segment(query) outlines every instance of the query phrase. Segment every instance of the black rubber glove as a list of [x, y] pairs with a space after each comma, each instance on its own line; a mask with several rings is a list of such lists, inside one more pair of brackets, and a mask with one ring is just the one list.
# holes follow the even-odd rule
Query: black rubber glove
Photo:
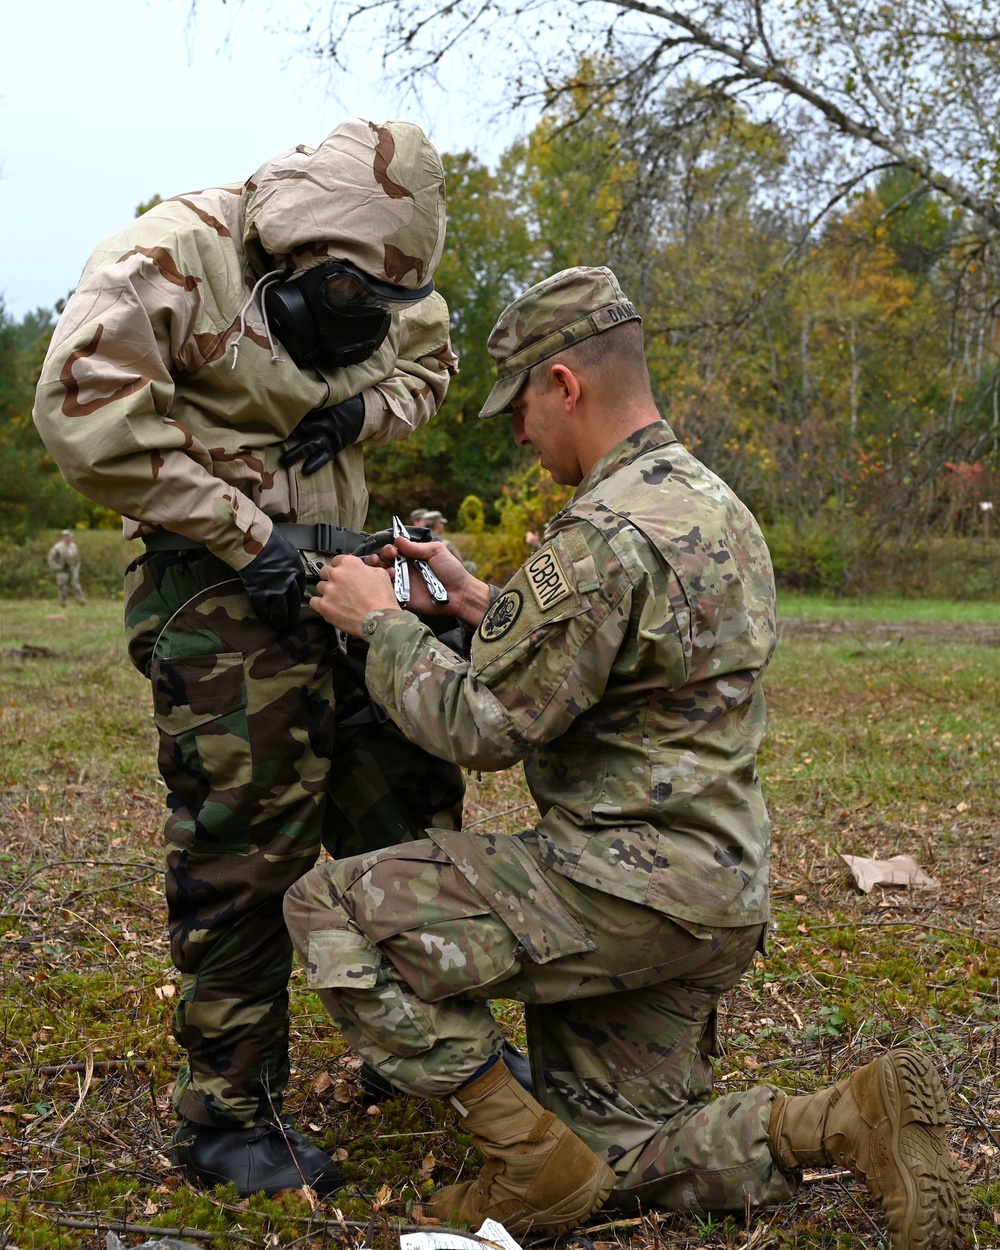
[[357, 442], [363, 425], [365, 409], [363, 396], [358, 394], [330, 408], [316, 410], [307, 414], [289, 436], [300, 440], [296, 446], [283, 453], [279, 462], [284, 468], [304, 460], [303, 473], [308, 476], [319, 470], [345, 448]]
[[271, 535], [261, 552], [239, 572], [252, 607], [257, 617], [277, 631], [282, 631], [296, 624], [299, 617], [306, 581], [305, 572], [299, 550], [274, 526]]

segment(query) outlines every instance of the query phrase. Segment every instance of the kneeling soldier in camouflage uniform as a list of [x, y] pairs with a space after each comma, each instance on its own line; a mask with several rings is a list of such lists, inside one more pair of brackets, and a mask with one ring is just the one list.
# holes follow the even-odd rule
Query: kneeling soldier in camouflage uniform
[[455, 367], [446, 303], [432, 287], [445, 229], [444, 177], [439, 155], [418, 127], [398, 120], [379, 125], [355, 117], [338, 126], [318, 147], [299, 146], [265, 163], [248, 182], [200, 190], [159, 204], [97, 248], [55, 331], [38, 390], [35, 418], [48, 448], [73, 486], [126, 516], [126, 535], [147, 547], [126, 574], [125, 609], [131, 659], [152, 682], [160, 768], [168, 790], [166, 885], [173, 960], [182, 974], [173, 1030], [188, 1059], [176, 1082], [174, 1104], [182, 1123], [172, 1153], [185, 1172], [210, 1182], [233, 1181], [242, 1194], [311, 1184], [324, 1195], [338, 1187], [337, 1165], [318, 1146], [277, 1121], [288, 1074], [288, 994], [293, 949], [281, 915], [284, 891], [327, 849], [346, 855], [418, 836], [429, 822], [458, 827], [463, 789], [460, 769], [425, 753], [373, 712], [361, 679], [363, 660], [339, 649], [334, 632], [303, 603], [320, 557], [344, 546], [333, 527], [359, 531], [367, 509], [362, 443], [403, 439], [438, 410]]
[[[638, 315], [607, 268], [564, 270], [528, 291], [504, 312], [489, 341], [499, 378], [481, 415], [512, 411], [515, 441], [533, 446], [556, 481], [578, 487], [571, 502], [550, 522], [540, 547], [500, 592], [471, 577], [443, 547], [419, 548], [402, 538], [382, 557], [426, 555], [449, 590], [452, 610], [476, 630], [470, 664], [438, 646], [425, 624], [396, 606], [385, 570], [346, 556], [324, 571], [316, 611], [368, 644], [368, 688], [405, 733], [445, 758], [476, 769], [500, 769], [521, 760], [541, 817], [536, 827], [513, 837], [429, 829], [425, 840], [313, 869], [286, 895], [286, 918], [309, 979], [348, 1038], [393, 1082], [417, 1094], [448, 1097], [488, 1159], [478, 1179], [438, 1191], [431, 1210], [442, 1219], [498, 1218], [512, 1231], [565, 1229], [609, 1201], [615, 1206], [715, 1212], [782, 1200], [794, 1192], [802, 1165], [837, 1164], [855, 1168], [886, 1207], [894, 1250], [957, 1246], [966, 1198], [944, 1139], [944, 1094], [929, 1061], [914, 1051], [890, 1052], [829, 1090], [791, 1098], [770, 1085], [711, 1098], [717, 1004], [760, 949], [768, 913], [768, 821], [754, 764], [766, 719], [761, 681], [775, 642], [774, 583], [767, 549], [754, 519], [726, 485], [679, 444], [656, 410], [645, 365]], [[541, 1105], [509, 1077], [485, 1000], [493, 995], [525, 1002]]]

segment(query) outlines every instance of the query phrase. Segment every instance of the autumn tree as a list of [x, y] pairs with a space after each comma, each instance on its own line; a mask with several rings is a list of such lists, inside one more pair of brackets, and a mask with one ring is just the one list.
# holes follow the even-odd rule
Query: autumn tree
[[460, 358], [459, 372], [451, 381], [443, 410], [412, 437], [366, 453], [366, 469], [375, 519], [384, 519], [390, 513], [422, 505], [455, 512], [468, 494], [480, 493], [489, 500], [499, 495], [504, 481], [525, 458], [513, 443], [507, 422], [478, 420], [478, 413], [496, 377], [485, 345], [500, 310], [537, 276], [538, 251], [524, 209], [509, 178], [491, 171], [469, 153], [443, 157], [449, 196], [448, 229], [445, 250], [435, 273], [435, 284], [449, 304], [453, 345]]
[[333, 0], [312, 22], [317, 51], [349, 67], [362, 48], [370, 56], [377, 27], [377, 45], [387, 75], [447, 77], [458, 57], [489, 46], [491, 63], [511, 66], [507, 102], [542, 101], [549, 104], [578, 90], [575, 70], [601, 56], [607, 74], [582, 84], [594, 92], [627, 86], [642, 109], [682, 81], [696, 77], [710, 94], [737, 100], [757, 121], [795, 119], [836, 144], [845, 162], [834, 183], [854, 182], [880, 168], [901, 166], [996, 230], [1000, 229], [1000, 122], [995, 105], [1000, 87], [1000, 28], [993, 0], [906, 0], [876, 6], [860, 0], [727, 0], [709, 4], [696, 0], [440, 0]]

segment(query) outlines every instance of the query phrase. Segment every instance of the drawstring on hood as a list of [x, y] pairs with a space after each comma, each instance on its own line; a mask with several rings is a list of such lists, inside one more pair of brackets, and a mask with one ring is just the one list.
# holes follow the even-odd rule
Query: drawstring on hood
[[239, 345], [247, 331], [246, 314], [256, 298], [260, 296], [260, 306], [265, 333], [271, 353], [271, 363], [279, 363], [281, 359], [275, 340], [271, 332], [265, 301], [263, 295], [267, 288], [281, 280], [286, 272], [282, 269], [275, 269], [264, 274], [254, 285], [248, 297], [240, 309], [238, 333], [232, 344], [233, 359], [231, 369], [235, 370], [238, 358]]

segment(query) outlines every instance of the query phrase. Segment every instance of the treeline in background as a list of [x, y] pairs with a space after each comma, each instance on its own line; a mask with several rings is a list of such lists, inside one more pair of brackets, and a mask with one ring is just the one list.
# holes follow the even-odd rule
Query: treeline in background
[[[794, 128], [754, 122], [738, 103], [688, 84], [642, 104], [615, 91], [607, 65], [579, 63], [567, 88], [532, 131], [490, 168], [469, 153], [446, 155], [450, 231], [435, 281], [451, 307], [454, 344], [463, 362], [440, 414], [414, 437], [367, 454], [372, 526], [418, 506], [438, 508], [450, 518], [449, 532], [486, 577], [501, 578], [525, 557], [525, 532], [538, 529], [568, 498], [512, 439], [509, 421], [476, 419], [494, 378], [485, 343], [500, 309], [527, 285], [566, 265], [610, 264], [643, 317], [648, 359], [660, 410], [683, 442], [732, 485], [760, 519], [785, 586], [839, 594], [887, 593], [988, 599], [1000, 585], [1000, 422], [999, 252], [991, 225], [935, 193], [911, 171], [890, 164], [821, 205], [810, 192], [825, 153], [814, 143], [805, 151]], [[70, 491], [45, 453], [30, 419], [33, 388], [56, 314], [42, 309], [16, 322], [0, 310], [0, 595], [34, 593], [48, 576], [37, 563], [64, 524], [83, 530], [117, 528], [117, 518]], [[114, 585], [128, 551], [81, 537], [85, 565], [100, 584]]]

